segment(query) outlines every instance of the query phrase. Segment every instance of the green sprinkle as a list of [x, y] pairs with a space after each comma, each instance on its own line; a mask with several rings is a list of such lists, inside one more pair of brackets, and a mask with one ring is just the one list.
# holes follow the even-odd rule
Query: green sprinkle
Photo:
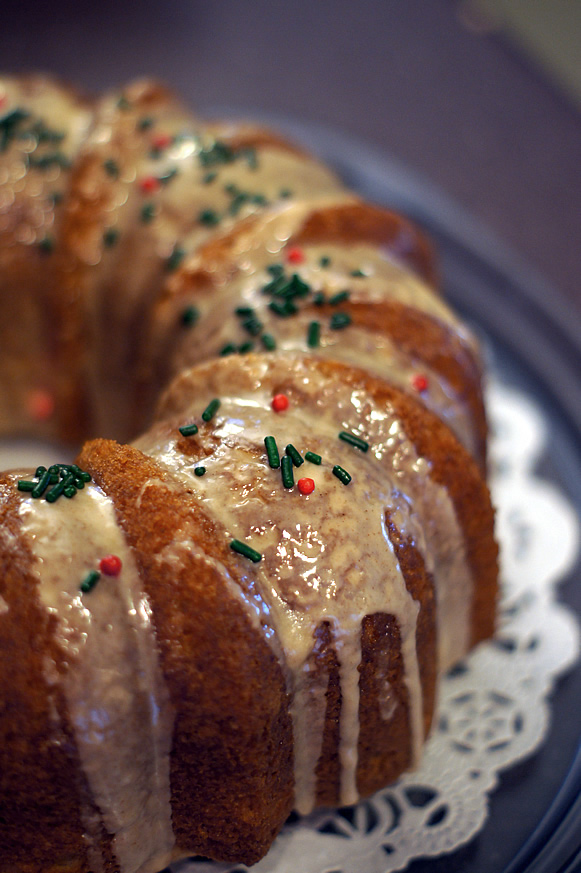
[[114, 179], [117, 179], [119, 176], [119, 167], [117, 163], [112, 159], [106, 159], [103, 164], [104, 168], [109, 176]]
[[283, 273], [273, 273], [273, 279], [262, 288], [262, 293], [275, 296], [279, 296], [284, 293], [288, 287], [288, 282]]
[[127, 110], [131, 108], [131, 104], [129, 100], [123, 95], [117, 100], [117, 107], [123, 111]]
[[355, 435], [348, 432], [343, 431], [338, 434], [339, 439], [355, 447], [364, 452], [367, 452], [369, 448], [369, 444], [361, 438]]
[[236, 216], [239, 212], [243, 205], [250, 199], [248, 194], [244, 192], [237, 192], [233, 197], [228, 210], [231, 216]]
[[321, 456], [311, 451], [307, 451], [305, 454], [305, 460], [316, 465], [321, 465], [322, 460]]
[[315, 293], [313, 299], [313, 303], [317, 306], [323, 306], [326, 302], [326, 298], [324, 292], [320, 291]]
[[70, 167], [70, 160], [61, 152], [53, 152], [37, 157], [32, 154], [28, 156], [28, 164], [30, 168], [35, 168], [41, 170], [45, 170], [54, 165], [60, 166], [60, 167], [65, 169]]
[[350, 275], [353, 277], [366, 277], [367, 275], [363, 270], [359, 269], [354, 269], [356, 270], [351, 271]]
[[39, 241], [38, 246], [39, 250], [44, 254], [49, 254], [53, 252], [55, 245], [54, 237], [47, 236]]
[[286, 455], [281, 458], [281, 470], [283, 486], [291, 490], [294, 486], [294, 482], [293, 463], [291, 457]]
[[96, 585], [100, 578], [100, 573], [96, 570], [91, 570], [82, 582], [80, 586], [80, 591], [83, 593], [89, 593]]
[[274, 351], [276, 348], [276, 342], [274, 338], [271, 334], [266, 334], [266, 333], [261, 336], [261, 341], [264, 347], [268, 351]]
[[291, 278], [290, 283], [290, 289], [293, 295], [294, 296], [305, 297], [310, 293], [311, 289], [309, 285], [301, 279], [301, 277], [296, 273], [294, 273]]
[[272, 436], [266, 436], [264, 441], [270, 468], [277, 469], [280, 465], [280, 457], [275, 438]]
[[346, 327], [351, 324], [351, 317], [348, 313], [342, 312], [337, 312], [332, 315], [330, 321], [330, 328], [334, 330], [344, 329]]
[[24, 492], [32, 492], [36, 486], [37, 483], [27, 480], [19, 480], [17, 484], [17, 490]]
[[282, 263], [274, 263], [267, 266], [267, 272], [274, 277], [280, 277], [284, 272], [284, 267]]
[[[39, 498], [44, 494], [46, 500], [50, 503], [54, 502], [63, 494], [69, 497], [74, 496], [78, 488], [83, 488], [86, 482], [91, 480], [90, 474], [83, 471], [75, 464], [54, 464], [47, 469], [44, 465], [38, 466], [35, 472], [35, 477], [38, 481], [29, 482], [23, 479], [17, 484], [18, 490], [30, 493], [33, 498]], [[49, 485], [54, 485], [47, 493], [46, 490]]]
[[244, 543], [236, 539], [233, 539], [230, 544], [230, 548], [235, 552], [249, 559], [255, 563], [259, 562], [262, 558], [262, 555], [251, 547]]
[[20, 108], [16, 108], [0, 117], [0, 152], [5, 151], [13, 138], [15, 137], [17, 129], [21, 122], [25, 120], [29, 117], [28, 111]]
[[252, 336], [257, 336], [262, 332], [263, 326], [256, 316], [253, 315], [242, 322], [242, 327]]
[[198, 433], [198, 426], [194, 423], [193, 423], [179, 427], [179, 431], [182, 436], [187, 437], [194, 435]]
[[338, 465], [335, 465], [332, 470], [333, 474], [345, 485], [349, 484], [351, 480], [351, 476], [345, 469]]
[[223, 142], [216, 140], [211, 146], [204, 148], [199, 152], [198, 157], [201, 165], [205, 167], [213, 166], [217, 164], [225, 164], [233, 162], [236, 156], [232, 148]]
[[246, 354], [254, 349], [254, 343], [250, 340], [240, 344], [237, 350], [241, 354]]
[[285, 450], [287, 454], [291, 459], [295, 467], [300, 467], [304, 462], [304, 460], [296, 448], [292, 444], [288, 444]]
[[189, 327], [193, 326], [197, 322], [199, 318], [199, 310], [195, 306], [191, 305], [184, 309], [181, 315], [181, 322], [184, 326]]
[[208, 405], [202, 414], [203, 421], [208, 422], [213, 418], [220, 406], [220, 401], [218, 398], [214, 398]]
[[235, 344], [231, 343], [226, 343], [221, 349], [219, 353], [220, 356], [227, 356], [232, 354], [237, 351]]
[[309, 348], [317, 348], [320, 343], [320, 323], [317, 321], [311, 321], [308, 327], [307, 336], [307, 344]]
[[142, 223], [147, 224], [151, 222], [155, 216], [157, 211], [155, 204], [152, 202], [148, 202], [143, 205], [141, 209], [140, 216]]
[[60, 131], [56, 131], [46, 126], [42, 120], [39, 120], [34, 123], [29, 132], [24, 132], [18, 136], [23, 138], [27, 137], [30, 133], [36, 137], [38, 144], [45, 143], [61, 143], [65, 136], [64, 132]]
[[239, 316], [250, 316], [254, 315], [254, 309], [250, 307], [246, 306], [240, 306], [235, 309], [235, 314]]
[[322, 256], [320, 259], [320, 265], [323, 269], [331, 265], [331, 260], [329, 256]]
[[69, 465], [77, 477], [86, 482], [91, 481], [91, 476], [88, 472], [84, 471], [75, 464]]
[[149, 116], [143, 116], [137, 123], [137, 129], [140, 131], [145, 131], [149, 129], [153, 126], [154, 122], [153, 117]]
[[194, 472], [196, 476], [200, 477], [204, 476], [206, 472], [206, 468], [203, 466], [199, 466], [194, 469]]
[[178, 168], [174, 167], [166, 173], [157, 177], [157, 180], [163, 185], [167, 185], [172, 179], [176, 177], [178, 173]]
[[278, 301], [271, 301], [268, 305], [271, 311], [272, 311], [277, 315], [284, 318], [292, 316], [298, 312], [297, 306], [291, 300], [287, 300], [283, 303]]
[[65, 488], [74, 487], [74, 478], [72, 472], [69, 472], [65, 477], [58, 481], [50, 491], [48, 491], [45, 498], [47, 502], [52, 503], [56, 501], [64, 492]]
[[216, 226], [220, 223], [221, 219], [219, 214], [215, 210], [211, 209], [206, 209], [199, 213], [198, 221], [205, 226], [210, 227]]
[[41, 476], [39, 482], [35, 486], [31, 493], [32, 498], [37, 498], [41, 497], [44, 492], [51, 481], [51, 474], [50, 470], [46, 470]]
[[258, 161], [255, 149], [250, 147], [245, 149], [241, 150], [240, 155], [245, 158], [250, 169], [257, 169], [258, 165]]
[[292, 193], [291, 189], [281, 189], [279, 196], [283, 199], [287, 199], [291, 197]]
[[175, 245], [173, 250], [170, 256], [166, 259], [165, 266], [167, 272], [173, 272], [178, 269], [183, 260], [185, 256], [185, 251], [180, 245]]
[[213, 182], [216, 178], [218, 174], [217, 173], [216, 171], [212, 171], [205, 174], [202, 180], [204, 185], [205, 184], [209, 184]]
[[343, 290], [330, 297], [328, 302], [332, 305], [336, 305], [348, 300], [350, 296], [349, 290]]
[[106, 248], [111, 248], [116, 245], [119, 239], [119, 231], [113, 228], [109, 228], [103, 235], [103, 243]]

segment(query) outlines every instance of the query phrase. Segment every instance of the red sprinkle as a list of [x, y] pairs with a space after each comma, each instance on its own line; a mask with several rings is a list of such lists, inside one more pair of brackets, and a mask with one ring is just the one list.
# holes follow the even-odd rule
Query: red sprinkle
[[28, 407], [31, 417], [37, 421], [45, 421], [51, 418], [54, 412], [55, 407], [55, 403], [53, 395], [47, 391], [40, 389], [31, 392], [28, 398]]
[[107, 555], [100, 560], [99, 567], [100, 571], [105, 575], [114, 577], [119, 575], [122, 567], [121, 559], [115, 555]]
[[303, 250], [299, 247], [290, 247], [286, 254], [287, 261], [294, 264], [302, 263], [306, 259]]
[[166, 148], [170, 146], [173, 142], [173, 137], [168, 134], [158, 134], [152, 138], [151, 143], [153, 148], [157, 150], [161, 150]]
[[412, 384], [413, 388], [419, 392], [425, 391], [428, 387], [428, 380], [426, 376], [422, 374], [416, 374], [412, 379]]
[[152, 176], [148, 176], [140, 180], [139, 185], [141, 190], [145, 193], [152, 193], [156, 191], [161, 187], [161, 183], [156, 177]]
[[315, 487], [315, 481], [311, 478], [305, 477], [298, 480], [297, 487], [300, 493], [306, 495], [310, 494], [314, 491]]
[[289, 405], [289, 401], [287, 396], [283, 394], [278, 394], [273, 397], [272, 402], [272, 407], [275, 412], [281, 412], [287, 409]]

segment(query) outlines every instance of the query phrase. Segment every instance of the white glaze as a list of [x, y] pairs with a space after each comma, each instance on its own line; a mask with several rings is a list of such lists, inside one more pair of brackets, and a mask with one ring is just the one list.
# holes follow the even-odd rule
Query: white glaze
[[[297, 809], [308, 813], [316, 799], [315, 768], [320, 754], [327, 678], [310, 670], [314, 633], [323, 621], [329, 621], [339, 662], [342, 699], [340, 734], [341, 803], [356, 801], [361, 616], [378, 612], [393, 614], [398, 622], [409, 699], [413, 760], [422, 742], [422, 703], [415, 634], [419, 606], [408, 593], [385, 526], [385, 510], [418, 549], [436, 580], [440, 669], [446, 668], [467, 650], [472, 583], [453, 506], [389, 410], [369, 410], [365, 396], [327, 391], [345, 417], [340, 420], [315, 403], [316, 433], [293, 415], [272, 423], [268, 393], [224, 396], [219, 447], [207, 461], [208, 478], [195, 477], [192, 462], [177, 452], [172, 441], [148, 435], [139, 443], [191, 490], [223, 527], [224, 537], [248, 540], [264, 553], [244, 596], [222, 565], [218, 567], [231, 594], [242, 599], [255, 626], [261, 628], [292, 675]], [[151, 873], [169, 861], [173, 842], [169, 806], [169, 755], [171, 719], [157, 661], [149, 613], [132, 558], [115, 524], [112, 506], [93, 486], [72, 501], [52, 506], [31, 499], [22, 501], [23, 529], [33, 544], [41, 601], [59, 620], [58, 639], [71, 664], [64, 682], [81, 760], [123, 873]], [[272, 146], [261, 149], [259, 175], [242, 159], [221, 168], [220, 184], [206, 184], [196, 156], [213, 137], [171, 103], [161, 115], [163, 131], [181, 137], [156, 161], [132, 137], [136, 124], [108, 97], [85, 150], [98, 158], [121, 157], [120, 175], [110, 187], [106, 209], [87, 235], [68, 243], [87, 271], [81, 284], [86, 314], [94, 332], [90, 353], [97, 420], [107, 429], [118, 423], [134, 385], [133, 359], [125, 361], [126, 346], [137, 316], [158, 296], [165, 262], [178, 239], [187, 251], [200, 245], [210, 232], [197, 221], [203, 208], [225, 215], [222, 228], [233, 223], [226, 185], [249, 191], [259, 177], [261, 195], [271, 202], [280, 196], [280, 178], [292, 179], [293, 194], [311, 195], [320, 189], [341, 200], [334, 177], [317, 164]], [[189, 340], [175, 354], [175, 366], [212, 355], [233, 335], [233, 307], [247, 302], [269, 320], [259, 288], [270, 279], [264, 267], [277, 257], [312, 207], [312, 202], [274, 210], [249, 236], [241, 235], [235, 256], [237, 275], [217, 278], [221, 304], [196, 298], [204, 317], [203, 342]], [[329, 296], [342, 290], [354, 267], [364, 269], [367, 278], [350, 283], [351, 299], [374, 302], [390, 298], [412, 306], [447, 325], [470, 347], [474, 341], [437, 295], [402, 265], [369, 246], [306, 246], [302, 278]], [[282, 450], [287, 441], [315, 450], [349, 468], [355, 451], [335, 442], [339, 425], [365, 436], [372, 446], [368, 456], [358, 458], [358, 472], [348, 490], [332, 477], [329, 463], [294, 472], [315, 479], [315, 494], [305, 498], [285, 491], [264, 460], [261, 444], [267, 418]], [[407, 389], [419, 365], [385, 339], [355, 328], [341, 334], [323, 328], [318, 353], [361, 366]], [[445, 419], [470, 450], [475, 446], [468, 411], [443, 378], [421, 366], [430, 386], [423, 401]], [[23, 191], [33, 202], [59, 179], [60, 171], [26, 175], [19, 157], [3, 195], [7, 210]], [[90, 595], [79, 596], [78, 581], [104, 550], [123, 554], [124, 570], [119, 581], [103, 580]], [[138, 219], [145, 198], [135, 182], [177, 167], [181, 184], [168, 184], [156, 199], [156, 223], [146, 226]], [[281, 350], [306, 348], [306, 327], [313, 313], [282, 323], [277, 336]], [[35, 242], [57, 215], [44, 204], [46, 214], [15, 234], [19, 243]], [[71, 156], [86, 132], [89, 114], [79, 111], [62, 147]], [[157, 558], [170, 569], [184, 551], [199, 551], [197, 545], [184, 536]], [[379, 664], [380, 708], [387, 721], [395, 710], [385, 678], [389, 665]], [[81, 178], [82, 194], [97, 195], [103, 183], [98, 173]], [[123, 244], [111, 252], [103, 249], [103, 229], [119, 230]], [[148, 332], [135, 354], [136, 372], [149, 363]], [[98, 852], [89, 838], [90, 861], [97, 872], [103, 865]], [[205, 387], [196, 391], [197, 407], [210, 397]], [[84, 809], [89, 837], [99, 829]], [[120, 336], [117, 346], [108, 329], [112, 317]], [[320, 256], [331, 256], [331, 269], [320, 269]], [[118, 275], [125, 274], [125, 294], [118, 294]], [[323, 385], [306, 386], [310, 399]], [[236, 218], [256, 207], [247, 201]], [[346, 542], [345, 525], [358, 536]], [[0, 615], [8, 608], [0, 597]]]
[[[79, 756], [94, 802], [100, 811], [105, 828], [113, 835], [113, 850], [123, 873], [155, 873], [169, 862], [174, 841], [171, 823], [169, 775], [169, 756], [173, 723], [167, 694], [161, 674], [148, 601], [144, 595], [133, 557], [117, 524], [112, 503], [98, 487], [90, 485], [70, 500], [61, 497], [55, 504], [29, 497], [21, 501], [22, 533], [32, 548], [41, 604], [58, 619], [56, 638], [68, 666], [62, 680]], [[78, 587], [89, 571], [96, 568], [101, 557], [114, 553], [122, 559], [122, 573], [116, 578], [103, 575], [94, 589], [84, 595]], [[94, 864], [100, 852], [91, 839], [91, 812], [86, 808], [82, 813], [89, 831], [88, 847]]]
[[[329, 313], [322, 315], [316, 306], [299, 303], [299, 312], [291, 318], [278, 318], [269, 308], [270, 298], [261, 291], [273, 278], [266, 267], [278, 262], [284, 262], [287, 276], [295, 272], [315, 292], [323, 292], [327, 300], [347, 288], [350, 302], [377, 303], [393, 300], [422, 312], [446, 326], [472, 353], [476, 352], [474, 339], [434, 289], [378, 246], [363, 243], [314, 245], [307, 241], [301, 245], [302, 261], [297, 265], [285, 263], [285, 246], [313, 210], [345, 206], [348, 200], [341, 193], [321, 199], [296, 202], [270, 210], [237, 236], [229, 249], [226, 263], [212, 263], [211, 253], [205, 250], [190, 260], [185, 276], [178, 276], [172, 286], [177, 298], [174, 306], [155, 312], [161, 323], [179, 324], [174, 307], [184, 307], [183, 295], [177, 293], [199, 269], [212, 281], [196, 288], [191, 300], [201, 314], [193, 334], [180, 330], [171, 351], [172, 372], [177, 373], [187, 367], [216, 356], [229, 342], [238, 345], [251, 338], [235, 313], [237, 307], [246, 306], [254, 310], [265, 332], [274, 335], [279, 351], [301, 350], [363, 368], [412, 394], [414, 375], [427, 377], [427, 389], [420, 394], [422, 402], [444, 420], [470, 452], [475, 453], [478, 437], [469, 407], [443, 376], [399, 348], [382, 333], [352, 325], [346, 330], [329, 329]], [[320, 345], [314, 349], [307, 347], [308, 323], [320, 320]], [[257, 336], [253, 342], [257, 351], [262, 350], [261, 340]], [[364, 270], [365, 277], [353, 277], [355, 270]], [[321, 266], [321, 258], [328, 258], [329, 266]]]
[[[292, 675], [296, 801], [299, 811], [308, 812], [314, 803], [314, 769], [320, 753], [325, 701], [325, 680], [313, 673], [309, 663], [316, 628], [329, 621], [340, 665], [342, 701], [341, 718], [341, 803], [352, 803], [356, 797], [360, 642], [362, 616], [384, 612], [397, 617], [410, 704], [412, 755], [415, 761], [423, 740], [421, 687], [415, 646], [418, 605], [407, 591], [384, 523], [387, 508], [404, 537], [410, 537], [435, 577], [440, 629], [440, 656], [443, 666], [467, 649], [467, 631], [459, 629], [450, 642], [448, 625], [461, 625], [471, 602], [472, 582], [452, 504], [445, 491], [430, 478], [429, 465], [416, 452], [390, 408], [375, 408], [366, 394], [327, 380], [290, 358], [285, 362], [223, 361], [183, 377], [167, 404], [186, 421], [194, 420], [214, 394], [222, 399], [212, 430], [211, 454], [199, 461], [178, 451], [175, 432], [161, 424], [136, 442], [138, 448], [156, 459], [196, 496], [228, 541], [236, 537], [261, 552], [262, 562], [244, 569], [268, 607], [269, 620], [283, 649], [285, 666]], [[316, 482], [314, 494], [307, 496], [283, 489], [279, 472], [267, 464], [263, 436], [273, 434], [281, 452], [289, 441], [302, 453], [311, 449], [325, 458], [321, 467], [307, 462], [295, 471], [295, 477], [308, 476]], [[272, 387], [285, 373], [303, 392], [300, 406], [278, 415], [271, 410]], [[366, 455], [336, 439], [341, 428], [362, 435], [372, 444]], [[334, 462], [353, 473], [351, 485], [343, 486], [331, 473]], [[207, 475], [198, 478], [193, 471], [202, 463]]]

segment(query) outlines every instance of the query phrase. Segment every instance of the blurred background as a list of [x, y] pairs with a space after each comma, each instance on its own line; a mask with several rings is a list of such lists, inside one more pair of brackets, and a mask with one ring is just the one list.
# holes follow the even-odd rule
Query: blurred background
[[205, 114], [229, 106], [240, 115], [264, 114], [320, 124], [359, 139], [391, 156], [436, 186], [482, 222], [548, 280], [581, 313], [580, 259], [581, 201], [581, 3], [577, 0], [295, 0], [283, 3], [261, 0], [180, 0], [89, 3], [55, 0], [50, 4], [28, 0], [5, 2], [0, 29], [0, 58], [4, 71], [43, 70], [54, 72], [93, 92], [141, 75], [160, 77], [179, 91], [186, 102]]

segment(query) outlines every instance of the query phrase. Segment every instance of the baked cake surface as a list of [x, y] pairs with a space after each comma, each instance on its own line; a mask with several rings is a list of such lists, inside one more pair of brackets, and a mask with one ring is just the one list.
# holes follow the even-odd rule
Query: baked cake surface
[[268, 131], [249, 125], [210, 124], [192, 116], [165, 88], [144, 81], [94, 101], [44, 77], [0, 79], [0, 295], [12, 327], [0, 349], [0, 428], [4, 434], [32, 433], [73, 443], [90, 436], [75, 463], [1, 474], [0, 489], [0, 872], [151, 873], [190, 853], [251, 865], [264, 855], [292, 809], [304, 814], [320, 805], [348, 805], [388, 784], [417, 761], [433, 717], [439, 676], [494, 630], [498, 566], [493, 513], [486, 481], [486, 424], [478, 343], [439, 295], [433, 251], [421, 232], [405, 218], [362, 202], [317, 161]]

